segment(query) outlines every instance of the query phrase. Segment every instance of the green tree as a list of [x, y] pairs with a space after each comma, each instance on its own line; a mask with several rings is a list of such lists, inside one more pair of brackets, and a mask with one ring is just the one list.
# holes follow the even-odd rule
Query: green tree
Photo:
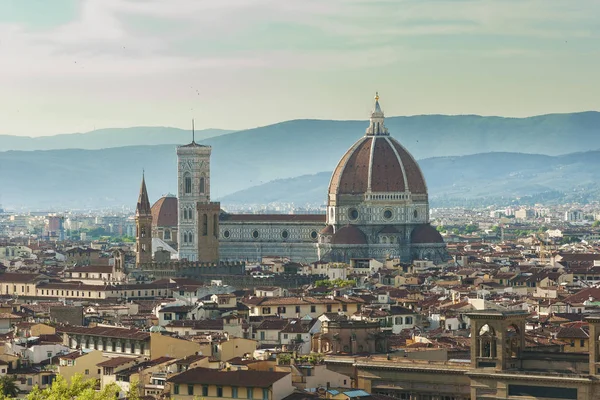
[[19, 392], [18, 388], [15, 381], [15, 378], [7, 375], [3, 375], [5, 376], [0, 377], [0, 395], [4, 398], [16, 398]]
[[96, 391], [97, 380], [93, 379], [84, 380], [81, 375], [77, 375], [72, 378], [70, 383], [66, 381], [64, 377], [58, 375], [50, 387], [42, 389], [36, 386], [25, 399], [28, 400], [113, 400], [118, 397], [119, 387], [114, 384], [109, 385], [100, 391]]
[[592, 223], [592, 227], [595, 228], [600, 227], [600, 220], [596, 220]]

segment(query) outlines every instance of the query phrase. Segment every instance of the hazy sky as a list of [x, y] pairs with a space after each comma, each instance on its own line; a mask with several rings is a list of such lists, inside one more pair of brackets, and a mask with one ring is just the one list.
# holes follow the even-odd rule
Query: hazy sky
[[0, 134], [43, 135], [88, 131], [96, 128], [138, 126], [172, 126], [188, 128], [193, 117], [198, 128], [247, 128], [295, 118], [367, 119], [375, 89], [380, 92], [382, 104], [388, 116], [438, 113], [517, 116], [600, 109], [600, 0], [502, 0], [388, 1], [366, 0], [0, 0]]

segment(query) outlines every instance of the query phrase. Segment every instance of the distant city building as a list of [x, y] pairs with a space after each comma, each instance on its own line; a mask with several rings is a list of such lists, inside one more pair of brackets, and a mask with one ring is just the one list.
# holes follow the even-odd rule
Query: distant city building
[[516, 219], [519, 219], [526, 220], [535, 218], [536, 214], [534, 210], [532, 209], [527, 209], [523, 208], [516, 211], [515, 211], [514, 215]]
[[581, 221], [584, 219], [584, 215], [582, 211], [580, 210], [569, 210], [565, 212], [564, 220], [568, 222], [574, 222]]

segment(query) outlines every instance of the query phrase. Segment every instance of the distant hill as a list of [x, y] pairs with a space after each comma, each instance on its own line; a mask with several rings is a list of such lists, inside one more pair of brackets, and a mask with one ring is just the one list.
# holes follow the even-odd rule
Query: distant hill
[[[487, 117], [472, 115], [424, 115], [386, 118], [386, 124], [394, 136], [418, 158], [461, 155], [491, 152], [518, 152], [553, 155], [600, 149], [600, 112], [553, 114], [522, 118]], [[346, 149], [363, 134], [368, 125], [366, 121], [293, 120], [262, 127], [235, 132], [212, 129], [196, 132], [196, 142], [219, 136], [219, 140], [211, 140], [215, 152], [226, 151], [231, 148], [246, 149], [248, 156], [281, 154], [281, 150], [289, 153], [292, 149], [299, 153], [320, 156], [319, 162], [327, 163], [327, 168], [313, 169], [313, 173], [332, 168]], [[141, 145], [184, 144], [190, 141], [190, 131], [173, 128], [157, 127], [136, 127], [123, 129], [100, 129], [92, 132], [31, 138], [27, 137], [0, 135], [0, 149], [4, 151], [11, 150], [43, 150], [76, 148], [89, 149]]]
[[[89, 132], [36, 137], [5, 135], [0, 135], [0, 150], [43, 150], [66, 149], [97, 149], [138, 145], [152, 145], [186, 143], [191, 141], [192, 134], [190, 130], [167, 127], [133, 127], [129, 128], [116, 128], [100, 129]], [[233, 132], [230, 130], [214, 129], [195, 131], [196, 140], [201, 140]]]
[[[5, 207], [62, 208], [95, 208], [105, 206], [135, 206], [142, 172], [144, 168], [151, 201], [155, 201], [163, 194], [176, 192], [176, 161], [175, 146], [133, 146], [99, 150], [64, 150], [21, 152], [16, 151], [0, 152], [0, 201]], [[430, 158], [419, 161], [428, 184], [432, 206], [449, 205], [486, 204], [526, 197], [533, 201], [570, 200], [587, 201], [600, 199], [600, 150], [556, 156], [535, 155], [519, 153], [489, 153], [464, 156]], [[290, 152], [284, 155], [272, 154], [267, 158], [256, 156], [243, 157], [243, 149], [230, 149], [229, 153], [215, 152], [212, 164], [212, 196], [225, 204], [262, 204], [272, 202], [293, 202], [298, 205], [324, 203], [331, 172], [302, 173], [323, 164], [319, 159]], [[288, 178], [277, 178], [281, 174], [297, 172], [300, 176]]]
[[[419, 161], [427, 182], [432, 206], [441, 206], [477, 204], [481, 205], [513, 202], [532, 203], [543, 201], [589, 201], [600, 200], [600, 150], [556, 156], [535, 155], [518, 153], [489, 153], [455, 157], [430, 158]], [[292, 178], [277, 180], [243, 190], [221, 198], [223, 204], [264, 204], [276, 202], [293, 203], [299, 206], [307, 204], [321, 204], [325, 203], [331, 171]]]

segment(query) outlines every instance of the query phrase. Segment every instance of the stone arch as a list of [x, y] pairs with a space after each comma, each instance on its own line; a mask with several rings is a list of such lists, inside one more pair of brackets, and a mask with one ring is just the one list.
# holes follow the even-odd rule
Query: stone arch
[[506, 349], [508, 359], [509, 358], [519, 358], [521, 353], [521, 347], [520, 338], [521, 334], [520, 329], [516, 324], [511, 324], [506, 327], [505, 336], [505, 344], [504, 348]]
[[495, 329], [488, 324], [484, 324], [478, 331], [477, 343], [478, 345], [476, 349], [478, 357], [485, 358], [496, 358], [497, 336]]

